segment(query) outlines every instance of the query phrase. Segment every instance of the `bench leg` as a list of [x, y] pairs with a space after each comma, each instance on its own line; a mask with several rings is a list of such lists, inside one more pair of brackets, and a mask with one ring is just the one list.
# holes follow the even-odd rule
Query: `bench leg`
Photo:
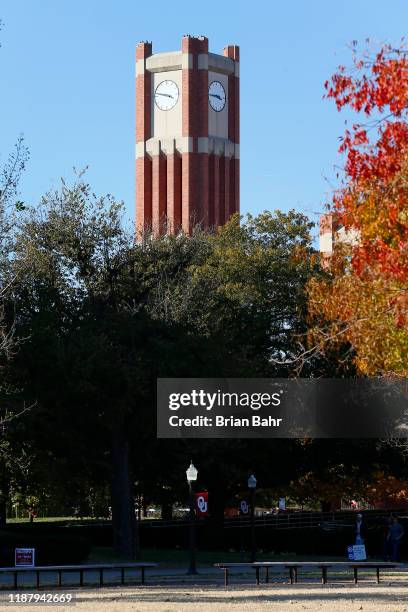
[[36, 570], [36, 588], [39, 589], [40, 585], [40, 571], [38, 570]]
[[296, 567], [293, 568], [294, 572], [294, 582], [297, 583], [298, 581], [298, 568]]
[[355, 566], [354, 571], [354, 584], [357, 584], [358, 582], [358, 570]]
[[[124, 585], [125, 571], [123, 567], [121, 569], [121, 584]], [[142, 577], [141, 581], [143, 585], [143, 568], [141, 568]]]
[[326, 584], [327, 582], [327, 569], [326, 567], [322, 567], [322, 584]]
[[269, 583], [269, 568], [267, 565], [266, 569], [265, 578], [265, 582], [268, 583]]
[[141, 569], [141, 583], [144, 584], [145, 582], [145, 569], [143, 566]]
[[228, 586], [229, 580], [229, 576], [228, 569], [226, 566], [224, 569], [224, 586]]
[[257, 565], [256, 570], [256, 584], [259, 585], [260, 583], [260, 569]]
[[16, 591], [18, 587], [17, 580], [18, 580], [17, 577], [17, 571], [15, 571], [14, 574], [14, 588]]
[[62, 585], [62, 571], [60, 568], [58, 571], [58, 587], [61, 587]]
[[100, 580], [99, 581], [101, 588], [103, 585], [103, 568], [100, 568], [99, 575], [100, 573], [99, 578]]
[[376, 568], [377, 580], [377, 584], [381, 583], [380, 582], [380, 568], [378, 567]]
[[293, 568], [291, 567], [290, 566], [289, 571], [290, 584], [293, 584], [294, 582], [294, 577]]
[[80, 571], [80, 585], [82, 588], [83, 584], [83, 581], [84, 573], [82, 569]]

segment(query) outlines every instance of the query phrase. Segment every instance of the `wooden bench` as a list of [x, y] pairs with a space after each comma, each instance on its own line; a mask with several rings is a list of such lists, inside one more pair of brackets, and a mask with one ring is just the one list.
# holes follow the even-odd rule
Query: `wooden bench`
[[400, 564], [396, 563], [391, 563], [385, 562], [381, 563], [369, 562], [354, 562], [350, 563], [350, 567], [352, 567], [354, 571], [354, 583], [357, 584], [358, 580], [358, 569], [375, 568], [376, 572], [377, 583], [381, 582], [380, 581], [380, 569], [391, 569], [396, 567]]
[[[121, 584], [125, 584], [125, 569], [140, 569], [141, 573], [141, 583], [145, 584], [145, 569], [150, 568], [157, 567], [157, 563], [143, 562], [133, 562], [128, 563], [95, 564], [69, 565], [52, 566], [16, 567], [0, 567], [0, 573], [11, 573], [14, 579], [12, 588], [18, 589], [18, 575], [24, 573], [30, 572], [35, 574], [36, 578], [36, 588], [40, 588], [40, 578], [41, 572], [57, 572], [58, 576], [58, 587], [62, 587], [62, 577], [64, 572], [75, 572], [79, 573], [79, 585], [84, 586], [84, 574], [90, 571], [99, 572], [99, 585], [104, 586], [104, 570], [120, 570], [121, 574]], [[8, 588], [3, 586], [2, 588]]]
[[218, 563], [214, 565], [224, 571], [224, 583], [226, 587], [229, 582], [229, 568], [242, 568], [247, 567], [255, 569], [256, 577], [256, 584], [260, 585], [260, 569], [265, 568], [265, 582], [269, 583], [269, 569], [275, 567], [281, 567], [289, 570], [289, 579], [291, 584], [298, 582], [298, 572], [299, 568], [312, 569], [320, 569], [322, 577], [321, 580], [323, 585], [327, 583], [327, 570], [330, 568], [336, 568], [343, 567], [353, 569], [354, 575], [354, 583], [358, 584], [358, 569], [376, 569], [377, 584], [380, 582], [380, 569], [391, 569], [397, 567], [399, 563], [379, 562], [285, 562], [266, 562], [240, 563]]

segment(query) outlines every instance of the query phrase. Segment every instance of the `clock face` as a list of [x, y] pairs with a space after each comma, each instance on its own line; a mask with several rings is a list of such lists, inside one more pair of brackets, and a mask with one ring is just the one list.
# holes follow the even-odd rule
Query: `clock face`
[[224, 109], [226, 102], [226, 94], [223, 85], [218, 81], [213, 81], [209, 87], [209, 101], [210, 105], [216, 112], [220, 112]]
[[158, 108], [163, 111], [167, 111], [173, 108], [176, 104], [178, 100], [179, 96], [179, 92], [177, 84], [171, 80], [165, 80], [160, 82], [157, 86], [155, 90], [154, 96], [155, 102]]

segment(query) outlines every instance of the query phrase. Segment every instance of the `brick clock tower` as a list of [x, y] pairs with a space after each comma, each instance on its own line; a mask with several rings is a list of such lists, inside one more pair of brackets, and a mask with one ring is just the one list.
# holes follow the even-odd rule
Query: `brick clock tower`
[[151, 229], [154, 234], [183, 232], [190, 234], [194, 225], [198, 224], [204, 229], [223, 225], [233, 213], [239, 212], [239, 46], [226, 46], [223, 55], [208, 53], [208, 38], [183, 36], [181, 51], [152, 54], [152, 43], [141, 42], [136, 48], [136, 210], [138, 234]]

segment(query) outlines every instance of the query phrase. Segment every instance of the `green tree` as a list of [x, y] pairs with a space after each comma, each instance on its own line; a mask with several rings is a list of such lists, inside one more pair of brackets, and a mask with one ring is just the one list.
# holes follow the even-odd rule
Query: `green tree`
[[[129, 449], [133, 444], [136, 457], [149, 456], [149, 446], [155, 439], [153, 405], [155, 378], [159, 375], [192, 375], [200, 371], [199, 362], [209, 363], [208, 339], [192, 335], [174, 322], [171, 326], [154, 313], [153, 303], [162, 287], [162, 259], [182, 269], [201, 250], [192, 248], [206, 242], [205, 236], [157, 242], [151, 249], [148, 244], [135, 245], [132, 232], [122, 226], [122, 207], [111, 199], [96, 199], [81, 178], [72, 188], [63, 184], [61, 190], [47, 195], [38, 209], [28, 212], [18, 231], [12, 273], [25, 272], [14, 294], [17, 305], [18, 335], [29, 339], [18, 355], [19, 372], [28, 396], [38, 402], [35, 418], [35, 435], [39, 449], [42, 440], [53, 432], [55, 440], [49, 440], [46, 447], [53, 457], [75, 469], [84, 461], [94, 465], [111, 481], [114, 543], [117, 550], [130, 557], [134, 552], [134, 514]], [[214, 376], [217, 361], [212, 359]], [[84, 475], [89, 478], [89, 467]]]
[[[38, 402], [32, 434], [41, 464], [46, 463], [46, 452], [63, 468], [65, 482], [75, 482], [72, 472], [82, 473], [84, 483], [93, 480], [101, 486], [111, 481], [115, 548], [127, 555], [133, 554], [134, 513], [133, 506], [134, 482], [145, 495], [167, 506], [185, 495], [185, 470], [191, 456], [200, 467], [200, 482], [212, 492], [214, 519], [220, 524], [226, 498], [245, 487], [249, 471], [257, 470], [264, 486], [289, 479], [296, 468], [296, 447], [295, 443], [238, 441], [156, 441], [154, 400], [156, 377], [288, 376], [294, 373], [281, 361], [296, 350], [297, 337], [306, 330], [304, 285], [315, 271], [308, 219], [296, 213], [265, 213], [256, 218], [234, 219], [214, 236], [197, 231], [191, 236], [166, 236], [135, 243], [131, 232], [122, 227], [122, 207], [110, 198], [96, 199], [81, 178], [72, 188], [63, 184], [61, 190], [46, 196], [38, 210], [27, 212], [18, 232], [13, 271], [25, 273], [16, 291], [18, 335], [30, 339], [18, 354], [20, 373], [28, 396]], [[288, 460], [278, 476], [270, 470], [271, 463], [279, 462], [283, 452]]]
[[[161, 251], [165, 256], [155, 260], [154, 270], [160, 269], [161, 282], [154, 276], [148, 307], [153, 316], [167, 321], [169, 325], [182, 325], [192, 335], [208, 338], [214, 348], [209, 363], [193, 375], [213, 376], [209, 370], [217, 355], [216, 377], [290, 376], [294, 372], [283, 362], [297, 351], [297, 343], [306, 330], [306, 297], [304, 289], [308, 279], [315, 273], [313, 251], [310, 234], [311, 225], [306, 217], [291, 211], [286, 214], [277, 211], [241, 220], [237, 217], [201, 245], [200, 255], [176, 266], [178, 251], [170, 255], [171, 246], [168, 240], [151, 241], [147, 249], [151, 252]], [[175, 495], [186, 495], [185, 470], [191, 456], [200, 469], [200, 484], [210, 490], [211, 512], [216, 528], [222, 524], [224, 506], [229, 497], [245, 488], [248, 474], [254, 470], [265, 486], [287, 481], [296, 473], [297, 448], [295, 443], [277, 440], [195, 440], [194, 444], [187, 440], [182, 443], [174, 441], [158, 441], [155, 446], [155, 466], [152, 472], [161, 474], [159, 492], [167, 485]], [[275, 464], [281, 465], [279, 472], [269, 467]]]
[[[9, 274], [10, 262], [13, 240], [13, 230], [17, 216], [24, 207], [23, 203], [18, 200], [18, 186], [29, 156], [23, 137], [19, 136], [13, 150], [0, 168], [0, 430], [0, 525], [4, 524], [6, 519], [6, 505], [10, 490], [12, 457], [16, 458], [15, 465], [18, 465], [19, 450], [14, 449], [8, 430], [9, 426], [14, 426], [16, 417], [26, 412], [26, 408], [15, 400], [19, 390], [12, 386], [10, 378], [10, 371], [12, 359], [18, 348], [14, 333], [14, 324], [13, 309], [7, 309], [12, 285], [16, 280], [14, 276]], [[3, 25], [0, 20], [0, 30]]]

